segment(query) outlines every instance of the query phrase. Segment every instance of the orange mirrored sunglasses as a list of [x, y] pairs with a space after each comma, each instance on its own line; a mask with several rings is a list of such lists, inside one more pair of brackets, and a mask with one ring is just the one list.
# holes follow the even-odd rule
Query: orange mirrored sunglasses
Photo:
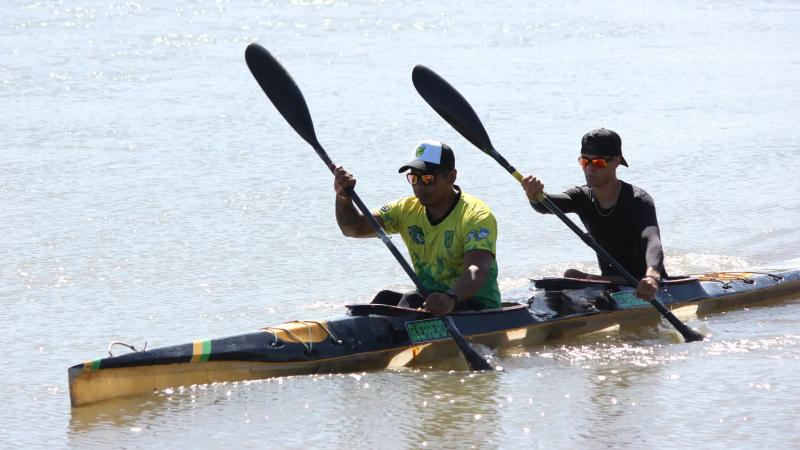
[[596, 168], [604, 168], [608, 167], [608, 162], [614, 157], [610, 157], [588, 158], [581, 155], [578, 159], [579, 163], [581, 167], [585, 168], [590, 165], [590, 164]]
[[436, 183], [436, 174], [418, 174], [408, 173], [407, 178], [408, 182], [412, 185], [417, 185], [420, 181], [424, 185], [432, 185]]

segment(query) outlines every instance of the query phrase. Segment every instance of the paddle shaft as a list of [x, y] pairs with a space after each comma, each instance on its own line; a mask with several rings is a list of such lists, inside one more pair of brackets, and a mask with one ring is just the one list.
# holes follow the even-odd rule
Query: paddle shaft
[[[404, 257], [400, 252], [364, 203], [352, 187], [345, 190], [350, 198], [367, 221], [378, 237], [386, 246], [415, 285], [418, 292], [424, 297], [428, 297], [428, 292], [417, 275]], [[314, 149], [333, 174], [336, 166], [335, 165], [321, 146], [315, 146]]]
[[[286, 70], [268, 50], [256, 43], [252, 43], [246, 48], [245, 57], [248, 67], [265, 94], [288, 123], [306, 142], [310, 144], [332, 173], [336, 167], [317, 139], [309, 111], [302, 92]], [[378, 236], [387, 247], [414, 283], [421, 295], [427, 297], [428, 293], [417, 276], [358, 195], [350, 188], [347, 193]], [[443, 322], [473, 370], [493, 370], [492, 366], [472, 348], [455, 325], [451, 317], [445, 315]]]
[[[456, 89], [440, 76], [427, 67], [419, 65], [412, 70], [412, 80], [415, 87], [426, 102], [447, 122], [471, 143], [494, 159], [521, 183], [524, 177], [496, 151], [479, 117], [469, 103]], [[635, 287], [639, 282], [626, 270], [587, 233], [578, 228], [544, 193], [540, 193], [536, 200], [543, 203], [547, 209], [558, 217], [603, 259], [616, 269]], [[680, 321], [658, 301], [654, 299], [649, 302], [681, 333], [686, 341], [702, 340], [703, 336], [696, 332]]]
[[[348, 188], [347, 193], [365, 218], [376, 233], [378, 238], [382, 241], [394, 256], [414, 283], [419, 293], [424, 297], [428, 297], [428, 292], [422, 284], [419, 278], [385, 232], [369, 210], [352, 188]], [[455, 324], [451, 316], [447, 315], [440, 317], [446, 328], [462, 352], [473, 370], [495, 370], [492, 366], [472, 348]], [[332, 172], [335, 166], [330, 162], [329, 158], [322, 157]], [[319, 155], [321, 149], [315, 149]]]
[[[605, 261], [612, 266], [633, 286], [637, 286], [640, 282], [606, 251], [596, 241], [589, 233], [584, 231], [580, 228], [543, 193], [538, 196], [537, 201], [543, 204], [549, 211], [555, 215], [575, 233]], [[648, 301], [681, 333], [685, 340], [690, 342], [694, 341], [703, 340], [703, 336], [690, 328], [682, 322], [660, 302], [656, 298]], [[490, 148], [488, 154], [494, 159], [521, 183], [523, 178], [516, 169], [512, 166], [494, 148]], [[531, 200], [532, 207], [535, 202]]]
[[[555, 205], [545, 193], [541, 193], [538, 197], [536, 201], [531, 201], [531, 207], [536, 203], [542, 203], [549, 211], [555, 215], [573, 231], [605, 261], [613, 266], [630, 284], [634, 286], [638, 285], [639, 281], [606, 251], [596, 241], [589, 233], [585, 232], [579, 227], [562, 211]], [[521, 174], [504, 158], [496, 150], [491, 148], [489, 154], [516, 179], [521, 183], [523, 178]]]
[[[428, 292], [422, 284], [419, 278], [385, 232], [369, 210], [352, 188], [348, 188], [347, 193], [378, 236], [394, 256], [414, 283], [419, 293], [424, 297], [428, 297]], [[451, 316], [447, 315], [440, 317], [446, 328], [462, 352], [473, 370], [495, 370], [490, 364], [472, 348], [455, 324]], [[335, 166], [325, 154], [324, 150], [321, 148], [314, 148], [323, 160], [333, 172]]]

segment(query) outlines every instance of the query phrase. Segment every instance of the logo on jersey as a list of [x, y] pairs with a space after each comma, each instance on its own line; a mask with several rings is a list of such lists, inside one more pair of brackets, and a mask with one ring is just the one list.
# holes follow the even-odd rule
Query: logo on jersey
[[466, 241], [469, 242], [474, 239], [478, 242], [490, 236], [490, 231], [484, 227], [479, 230], [473, 230], [468, 233]]
[[449, 249], [452, 246], [454, 237], [454, 231], [450, 230], [449, 230], [445, 232], [444, 237], [444, 246]]
[[411, 239], [414, 243], [421, 245], [425, 245], [425, 238], [423, 229], [417, 226], [413, 225], [408, 227], [408, 232]]

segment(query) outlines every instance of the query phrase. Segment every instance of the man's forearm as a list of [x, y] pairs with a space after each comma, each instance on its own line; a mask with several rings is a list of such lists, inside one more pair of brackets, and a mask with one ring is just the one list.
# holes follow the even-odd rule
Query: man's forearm
[[491, 252], [483, 250], [473, 250], [465, 253], [464, 272], [450, 288], [457, 296], [459, 301], [469, 299], [481, 289], [487, 281], [494, 262], [494, 256]]
[[352, 237], [358, 236], [358, 226], [363, 218], [361, 214], [353, 203], [352, 199], [336, 195], [336, 201], [335, 208], [337, 224], [344, 235]]
[[482, 270], [477, 266], [471, 264], [467, 269], [463, 275], [458, 279], [456, 281], [451, 288], [451, 291], [457, 295], [459, 302], [470, 298], [477, 293], [487, 280], [487, 275], [486, 271]]

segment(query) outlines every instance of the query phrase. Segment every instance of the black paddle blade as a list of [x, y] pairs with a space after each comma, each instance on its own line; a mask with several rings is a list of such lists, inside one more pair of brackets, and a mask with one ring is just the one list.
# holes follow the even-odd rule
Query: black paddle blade
[[461, 350], [471, 369], [477, 371], [491, 371], [496, 369], [487, 362], [466, 340], [456, 326], [451, 316], [444, 316], [442, 319], [451, 336]]
[[416, 89], [423, 99], [446, 121], [463, 136], [474, 145], [490, 155], [493, 147], [487, 132], [478, 116], [466, 99], [452, 86], [440, 76], [430, 69], [422, 65], [416, 65], [412, 71], [412, 81]]
[[299, 88], [286, 70], [270, 52], [257, 43], [252, 43], [246, 48], [245, 57], [248, 67], [262, 89], [283, 117], [303, 139], [316, 149], [321, 148], [316, 136], [310, 113], [305, 100]]

